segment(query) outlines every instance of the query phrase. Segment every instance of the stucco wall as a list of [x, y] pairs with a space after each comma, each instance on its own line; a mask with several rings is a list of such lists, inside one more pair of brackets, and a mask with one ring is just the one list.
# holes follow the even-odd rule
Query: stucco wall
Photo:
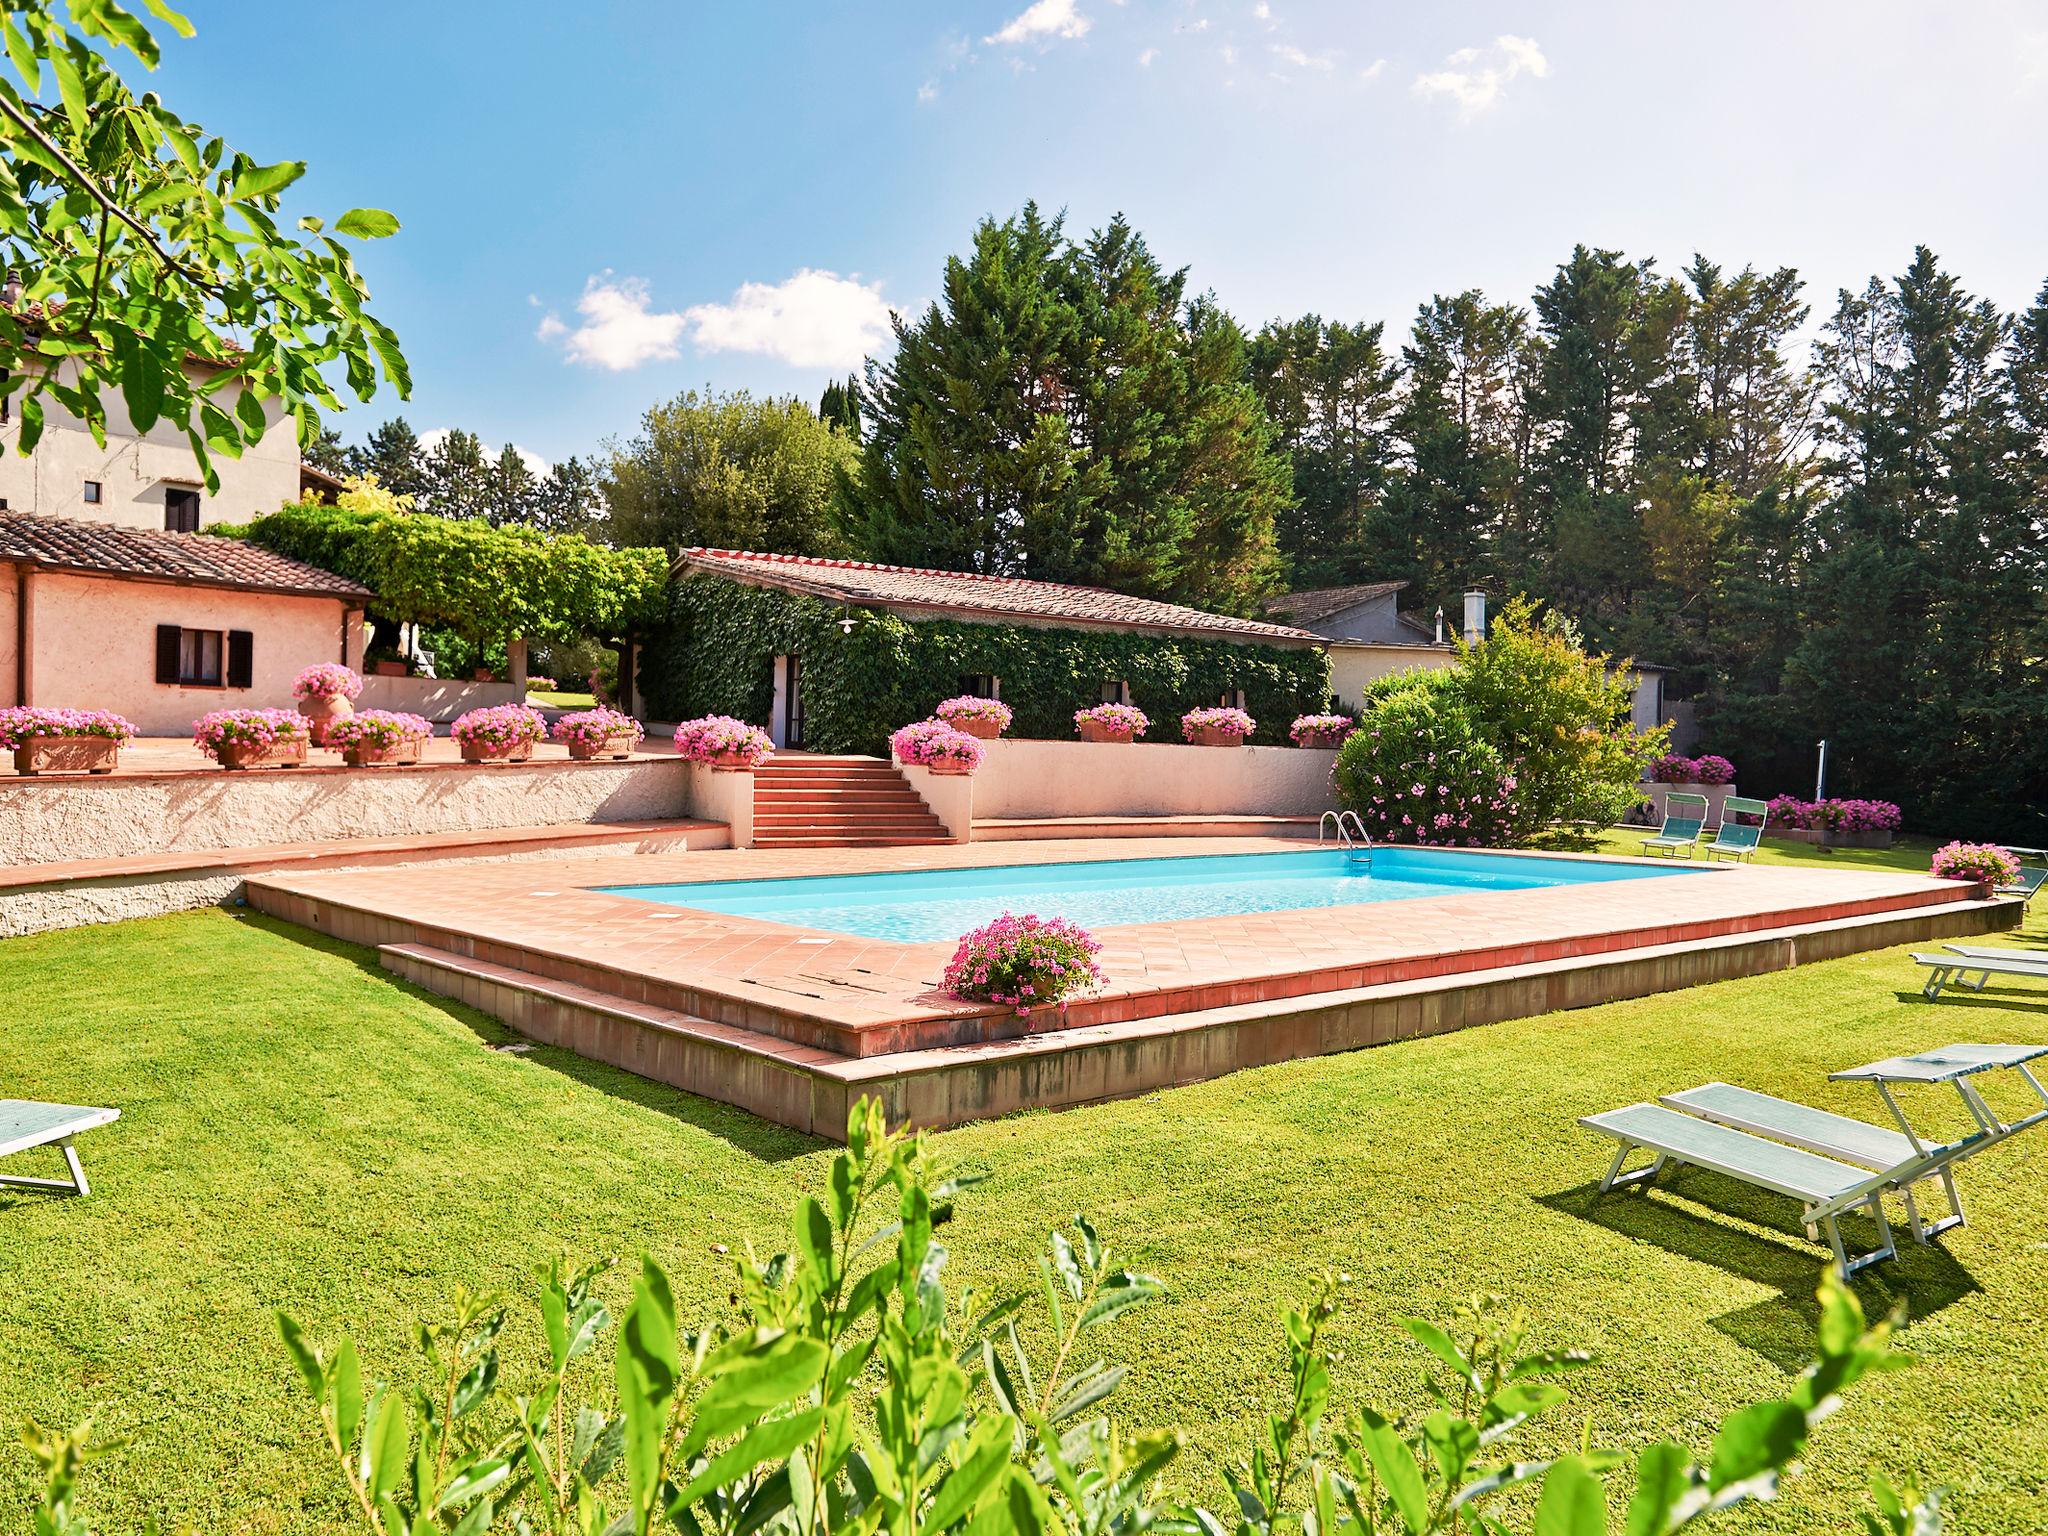
[[[32, 455], [24, 461], [16, 450], [19, 432], [19, 398], [0, 432], [0, 494], [10, 510], [160, 530], [165, 526], [166, 489], [193, 489], [201, 494], [201, 524], [244, 523], [299, 496], [300, 449], [277, 396], [263, 403], [268, 430], [239, 460], [213, 456], [220, 490], [207, 496], [192, 450], [183, 433], [162, 421], [138, 439], [123, 412], [119, 390], [101, 392], [109, 414], [106, 446], [100, 447], [80, 422], [48, 395], [42, 396], [47, 426]], [[83, 500], [86, 480], [100, 482], [101, 501], [94, 505]], [[233, 398], [222, 394], [214, 403], [232, 411]]]
[[753, 830], [755, 775], [751, 772], [722, 772], [705, 763], [686, 761], [687, 811], [694, 818], [726, 824], [733, 847], [753, 847]]
[[1291, 815], [1315, 814], [1334, 805], [1329, 782], [1335, 751], [1274, 747], [1214, 748], [1162, 743], [1108, 744], [1000, 739], [988, 743], [983, 763], [973, 776], [972, 817], [977, 820], [1059, 816], [1197, 814]]
[[972, 834], [972, 823], [976, 813], [975, 776], [938, 774], [923, 766], [898, 762], [899, 771], [956, 841], [968, 841]]
[[353, 702], [356, 710], [377, 709], [415, 713], [435, 722], [450, 722], [471, 709], [523, 702], [527, 689], [509, 682], [481, 683], [466, 680], [408, 677], [400, 678], [366, 675], [362, 694]]
[[17, 576], [15, 566], [0, 561], [0, 706], [16, 704], [17, 670]]
[[1333, 642], [1328, 647], [1331, 664], [1331, 684], [1333, 696], [1347, 706], [1358, 706], [1367, 684], [1393, 673], [1425, 668], [1445, 668], [1455, 664], [1456, 652], [1427, 646], [1362, 645]]
[[[342, 660], [344, 603], [332, 598], [285, 596], [38, 571], [30, 573], [30, 702], [48, 707], [103, 708], [124, 715], [145, 735], [187, 735], [195, 718], [211, 710], [232, 707], [292, 707], [291, 679], [309, 663]], [[245, 689], [183, 687], [155, 682], [155, 630], [160, 623], [200, 629], [247, 630], [254, 635], [252, 687]]]

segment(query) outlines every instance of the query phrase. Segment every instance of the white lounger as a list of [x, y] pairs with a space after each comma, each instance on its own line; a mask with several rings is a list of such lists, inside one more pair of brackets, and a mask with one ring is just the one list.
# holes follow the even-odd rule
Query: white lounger
[[[2015, 948], [1947, 946], [1947, 952], [1935, 954], [1916, 952], [1911, 956], [1916, 963], [1929, 969], [1929, 975], [1921, 990], [1929, 1000], [1938, 998], [1945, 986], [1960, 985], [1975, 991], [1982, 991], [1993, 975], [2048, 980], [2048, 954]], [[1973, 983], [1965, 978], [1974, 973], [1979, 978]]]
[[71, 1140], [77, 1133], [116, 1121], [120, 1112], [116, 1109], [55, 1104], [0, 1098], [0, 1157], [35, 1147], [54, 1144], [59, 1148], [71, 1177], [68, 1181], [14, 1176], [0, 1176], [0, 1187], [34, 1189], [83, 1196], [90, 1190]]

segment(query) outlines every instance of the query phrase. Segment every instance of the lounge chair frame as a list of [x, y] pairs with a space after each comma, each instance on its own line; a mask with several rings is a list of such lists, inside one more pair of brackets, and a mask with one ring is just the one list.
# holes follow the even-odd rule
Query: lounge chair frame
[[17, 1176], [0, 1176], [0, 1188], [18, 1188], [83, 1197], [91, 1191], [73, 1143], [73, 1137], [83, 1131], [113, 1122], [120, 1115], [117, 1109], [42, 1103], [38, 1101], [0, 1099], [0, 1157], [40, 1146], [55, 1145], [64, 1161], [69, 1177], [63, 1180]]
[[[1714, 840], [1704, 848], [1706, 860], [1712, 862], [1720, 855], [1736, 862], [1747, 860], [1757, 851], [1768, 823], [1769, 807], [1767, 802], [1744, 797], [1730, 796], [1723, 804], [1720, 823]], [[1733, 822], [1732, 817], [1739, 814], [1756, 816], [1758, 820], [1754, 826]]]
[[[1643, 855], [1659, 852], [1675, 859], [1682, 848], [1689, 860], [1704, 830], [1709, 804], [1707, 797], [1687, 792], [1678, 792], [1667, 796], [1665, 814], [1658, 835], [1641, 839]], [[1682, 801], [1688, 807], [1697, 807], [1697, 816], [1675, 814]]]
[[1974, 992], [1982, 992], [1994, 975], [2025, 979], [2048, 980], [2048, 953], [2009, 948], [1945, 945], [1943, 953], [1913, 952], [1912, 959], [1930, 972], [1920, 991], [1927, 1000], [1937, 1000], [1945, 988], [1962, 987]]

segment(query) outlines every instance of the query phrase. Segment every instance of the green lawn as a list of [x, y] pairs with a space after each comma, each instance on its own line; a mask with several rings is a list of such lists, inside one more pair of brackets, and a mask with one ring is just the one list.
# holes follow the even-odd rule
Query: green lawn
[[[96, 1190], [85, 1202], [0, 1194], [0, 1529], [18, 1529], [30, 1468], [12, 1433], [25, 1416], [64, 1424], [86, 1415], [129, 1444], [93, 1471], [88, 1507], [102, 1533], [139, 1530], [146, 1518], [218, 1532], [331, 1530], [346, 1513], [314, 1456], [314, 1425], [276, 1340], [271, 1309], [288, 1307], [322, 1340], [352, 1330], [383, 1374], [409, 1368], [407, 1329], [461, 1282], [512, 1289], [531, 1322], [529, 1273], [553, 1257], [655, 1253], [677, 1279], [684, 1316], [702, 1320], [723, 1305], [728, 1273], [713, 1244], [778, 1246], [793, 1194], [820, 1186], [828, 1149], [735, 1112], [557, 1052], [493, 1053], [504, 1031], [474, 1012], [388, 981], [368, 954], [253, 915], [208, 912], [0, 943], [0, 1094], [119, 1105], [124, 1119], [81, 1143]], [[1414, 1405], [1425, 1358], [1391, 1323], [1402, 1312], [1441, 1318], [1461, 1294], [1498, 1290], [1532, 1309], [1537, 1343], [1586, 1345], [1601, 1356], [1550, 1433], [1630, 1447], [1672, 1433], [1700, 1448], [1721, 1412], [1782, 1388], [1809, 1336], [1821, 1252], [1800, 1237], [1788, 1204], [1693, 1172], [1671, 1193], [1596, 1201], [1588, 1191], [1608, 1148], [1573, 1125], [1576, 1115], [1718, 1076], [1865, 1115], [1872, 1104], [1824, 1081], [1828, 1069], [1955, 1039], [2048, 1040], [2048, 991], [2006, 991], [1929, 1006], [1900, 951], [1254, 1072], [1138, 1100], [970, 1127], [938, 1138], [952, 1159], [988, 1172], [951, 1229], [953, 1287], [1020, 1280], [1051, 1227], [1085, 1209], [1130, 1263], [1166, 1279], [1168, 1299], [1132, 1315], [1118, 1342], [1135, 1369], [1117, 1404], [1128, 1421], [1184, 1425], [1192, 1446], [1172, 1481], [1220, 1505], [1217, 1462], [1240, 1453], [1277, 1397], [1278, 1308], [1329, 1269], [1349, 1272], [1338, 1396]], [[1850, 1530], [1873, 1465], [1952, 1485], [1956, 1528], [1973, 1534], [2037, 1532], [2048, 1495], [2042, 1345], [2048, 1322], [2048, 1137], [2035, 1134], [1969, 1169], [1972, 1226], [1861, 1279], [1867, 1306], [1908, 1303], [1917, 1368], [1857, 1389], [1780, 1503], [1743, 1530]]]
[[567, 709], [588, 709], [594, 707], [595, 697], [587, 692], [576, 692], [529, 690], [527, 703], [537, 706]]

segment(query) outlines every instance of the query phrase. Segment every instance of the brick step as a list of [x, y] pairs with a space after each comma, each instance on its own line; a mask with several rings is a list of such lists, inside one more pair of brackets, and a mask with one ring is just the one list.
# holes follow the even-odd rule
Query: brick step
[[767, 775], [756, 773], [757, 789], [815, 788], [820, 789], [854, 789], [900, 785], [904, 782], [897, 773], [881, 773], [850, 775], [815, 775], [811, 774]]
[[754, 823], [757, 830], [793, 829], [844, 830], [905, 830], [932, 831], [943, 830], [943, 824], [930, 814], [919, 811], [905, 811], [898, 814], [879, 816], [776, 814], [764, 815], [757, 813]]
[[793, 835], [770, 832], [756, 835], [755, 846], [761, 848], [850, 848], [916, 846], [952, 846], [954, 840], [947, 834], [924, 835], [870, 836], [847, 833], [820, 835]]
[[764, 803], [847, 803], [851, 804], [912, 802], [923, 804], [922, 798], [901, 783], [894, 786], [880, 786], [855, 790], [836, 791], [807, 788], [757, 787], [754, 798], [757, 806]]

